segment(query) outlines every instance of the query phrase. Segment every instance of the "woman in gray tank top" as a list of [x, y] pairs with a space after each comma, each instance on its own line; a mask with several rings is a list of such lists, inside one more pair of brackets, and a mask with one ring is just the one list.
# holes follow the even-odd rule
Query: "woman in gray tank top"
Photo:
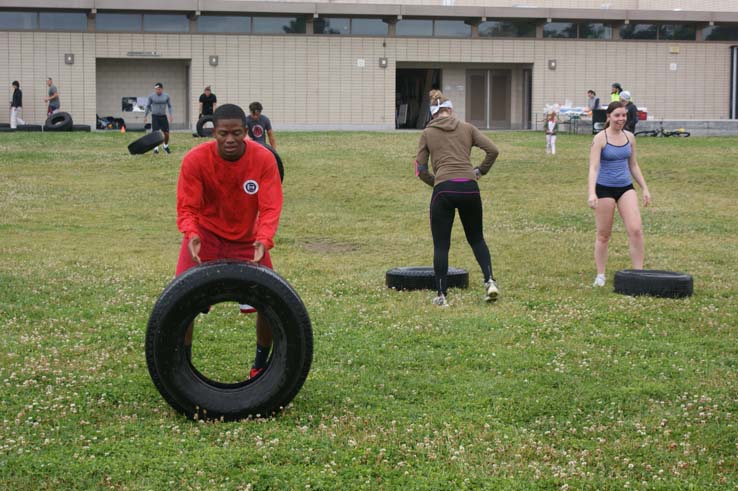
[[627, 112], [622, 102], [611, 102], [607, 109], [608, 119], [604, 130], [598, 133], [594, 138], [590, 153], [588, 184], [588, 205], [595, 211], [596, 237], [594, 252], [597, 274], [593, 286], [604, 287], [609, 240], [611, 235], [615, 209], [617, 209], [623, 220], [628, 235], [629, 249], [633, 269], [643, 269], [644, 259], [644, 243], [642, 225], [637, 194], [632, 184], [632, 180], [636, 181], [643, 193], [644, 206], [648, 206], [651, 201], [651, 195], [636, 158], [636, 143], [634, 135], [623, 129], [627, 119]]

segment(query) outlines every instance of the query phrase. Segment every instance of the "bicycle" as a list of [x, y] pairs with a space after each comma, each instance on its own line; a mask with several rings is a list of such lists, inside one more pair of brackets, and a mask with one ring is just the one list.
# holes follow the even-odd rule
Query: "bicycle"
[[682, 128], [674, 130], [664, 130], [663, 125], [663, 121], [661, 121], [659, 129], [655, 130], [648, 130], [638, 131], [633, 134], [636, 136], [667, 137], [675, 136], [676, 137], [689, 137], [691, 133]]

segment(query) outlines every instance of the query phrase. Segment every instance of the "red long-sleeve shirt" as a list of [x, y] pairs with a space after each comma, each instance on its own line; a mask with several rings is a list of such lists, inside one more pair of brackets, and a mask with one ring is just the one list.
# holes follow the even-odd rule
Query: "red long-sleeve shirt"
[[198, 226], [230, 241], [248, 242], [261, 241], [268, 250], [274, 246], [273, 238], [277, 229], [283, 201], [281, 183], [275, 159], [271, 152], [261, 145], [254, 142], [247, 142], [244, 155], [238, 161], [228, 161], [219, 157], [216, 140], [193, 147], [183, 158], [177, 189], [177, 226], [187, 239], [198, 234]]

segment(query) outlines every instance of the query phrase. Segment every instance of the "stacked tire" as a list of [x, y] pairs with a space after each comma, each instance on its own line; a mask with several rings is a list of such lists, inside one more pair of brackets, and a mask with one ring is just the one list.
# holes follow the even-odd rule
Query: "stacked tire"
[[72, 118], [70, 114], [65, 112], [58, 112], [49, 116], [46, 121], [43, 127], [44, 131], [73, 131], [74, 127]]

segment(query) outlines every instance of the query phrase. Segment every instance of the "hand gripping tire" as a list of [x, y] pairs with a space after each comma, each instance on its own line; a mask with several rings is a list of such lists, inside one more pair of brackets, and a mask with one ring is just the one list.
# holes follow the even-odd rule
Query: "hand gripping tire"
[[46, 121], [44, 125], [44, 131], [73, 131], [73, 122], [72, 118], [70, 114], [65, 112], [58, 112], [49, 116]]
[[649, 295], [658, 297], [673, 298], [679, 298], [691, 296], [693, 293], [693, 280], [692, 276], [684, 273], [656, 270], [622, 270], [615, 273], [614, 280], [614, 292], [632, 296], [643, 295]]
[[128, 147], [129, 152], [134, 155], [139, 154], [143, 154], [153, 149], [164, 142], [164, 136], [162, 132], [157, 130], [142, 137], [129, 144]]
[[[434, 271], [433, 267], [399, 267], [386, 271], [386, 284], [388, 287], [400, 290], [435, 290], [437, 289]], [[448, 267], [448, 271], [447, 280], [449, 288], [467, 288], [469, 283], [468, 272], [462, 269]]]
[[207, 128], [203, 126], [208, 123], [213, 123], [213, 115], [205, 115], [200, 118], [197, 123], [196, 128], [197, 135], [201, 137], [213, 137], [213, 128], [209, 127]]
[[[194, 268], [175, 278], [157, 300], [148, 322], [145, 345], [148, 370], [157, 389], [172, 407], [192, 419], [214, 419], [233, 420], [255, 416], [270, 416], [286, 406], [300, 390], [310, 370], [313, 343], [311, 323], [306, 309], [299, 296], [285, 280], [268, 268], [236, 261], [215, 261]], [[273, 335], [272, 352], [267, 366], [261, 374], [254, 379], [235, 383], [222, 383], [211, 380], [199, 373], [188, 360], [184, 351], [184, 336], [188, 326], [197, 315], [217, 303], [231, 301], [250, 304], [265, 316], [271, 327]]]
[[280, 156], [279, 155], [272, 147], [268, 145], [264, 145], [265, 147], [271, 151], [275, 158], [280, 176], [280, 181], [283, 182], [284, 178], [284, 170], [283, 163]]

